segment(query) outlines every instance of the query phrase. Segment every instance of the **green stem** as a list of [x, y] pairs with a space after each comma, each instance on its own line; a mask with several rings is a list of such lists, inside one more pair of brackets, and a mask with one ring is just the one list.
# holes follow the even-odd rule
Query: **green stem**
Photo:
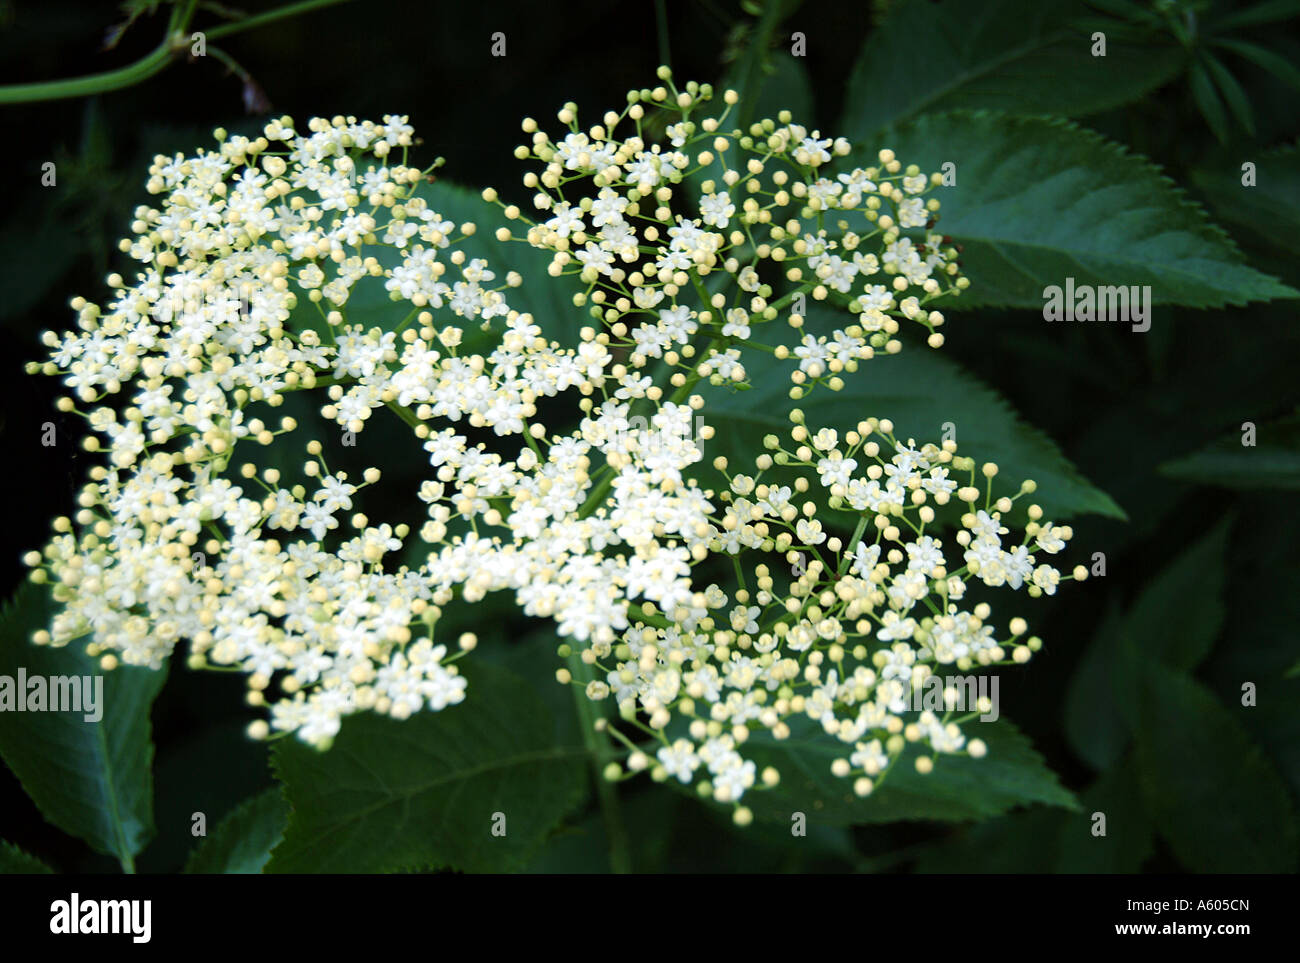
[[0, 104], [21, 103], [62, 99], [85, 96], [119, 89], [137, 84], [165, 69], [171, 61], [175, 49], [170, 36], [148, 55], [132, 64], [118, 70], [71, 79], [38, 83], [12, 85], [0, 87]]
[[655, 0], [656, 27], [657, 31], [658, 49], [661, 64], [671, 68], [671, 57], [669, 41], [669, 34], [666, 7], [666, 0]]
[[867, 518], [864, 514], [859, 520], [853, 534], [848, 543], [844, 547], [840, 563], [837, 571], [839, 575], [843, 575], [848, 568], [851, 561], [853, 549], [865, 530], [868, 522]]
[[[0, 86], [0, 104], [8, 104], [55, 100], [94, 95], [124, 88], [140, 83], [166, 69], [189, 44], [189, 20], [194, 7], [191, 3], [186, 12], [170, 24], [165, 39], [150, 53], [136, 62], [116, 70], [75, 78], [35, 83]], [[205, 31], [206, 39], [213, 40], [318, 8], [341, 3], [347, 0], [304, 0], [252, 17]]]
[[571, 674], [583, 684], [573, 686], [576, 707], [584, 743], [590, 757], [600, 806], [604, 820], [609, 844], [611, 869], [618, 874], [631, 874], [632, 867], [627, 834], [622, 818], [620, 805], [616, 789], [604, 776], [603, 770], [608, 759], [608, 747], [599, 739], [594, 727], [597, 715], [596, 708], [585, 692], [585, 683], [591, 680], [591, 670], [575, 652], [567, 658]]
[[762, 66], [771, 36], [778, 22], [781, 0], [765, 0], [764, 7], [747, 52], [736, 124], [742, 132], [746, 132], [753, 118], [758, 93], [762, 83]]

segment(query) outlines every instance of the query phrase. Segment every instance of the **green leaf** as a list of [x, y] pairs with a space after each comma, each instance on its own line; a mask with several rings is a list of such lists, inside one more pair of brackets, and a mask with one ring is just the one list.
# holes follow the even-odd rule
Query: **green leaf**
[[760, 769], [772, 764], [783, 774], [776, 789], [748, 792], [743, 799], [757, 817], [789, 823], [792, 812], [804, 812], [810, 822], [839, 825], [925, 819], [942, 820], [982, 819], [1032, 802], [1075, 809], [1077, 803], [1019, 730], [1006, 720], [966, 724], [968, 738], [982, 738], [989, 748], [985, 758], [939, 755], [930, 774], [922, 776], [914, 768], [917, 747], [910, 746], [873, 793], [864, 799], [853, 794], [852, 781], [834, 776], [830, 770], [833, 760], [846, 754], [846, 746], [827, 736], [812, 720], [799, 720], [790, 737], [779, 741], [764, 733], [756, 733], [746, 744], [746, 753]]
[[1185, 675], [1151, 665], [1142, 673], [1136, 748], [1138, 779], [1154, 825], [1180, 860], [1190, 871], [1204, 873], [1245, 872], [1292, 872], [1296, 871], [1297, 827], [1294, 806], [1274, 766], [1261, 749], [1252, 743], [1240, 722], [1201, 685]]
[[20, 667], [29, 676], [103, 677], [102, 719], [88, 722], [84, 712], [0, 712], [0, 754], [48, 821], [68, 833], [86, 841], [99, 852], [115, 856], [129, 872], [135, 857], [154, 833], [150, 706], [165, 681], [166, 671], [123, 667], [104, 673], [76, 642], [60, 649], [30, 644], [31, 631], [49, 624], [53, 608], [46, 589], [26, 582], [0, 615], [0, 675], [16, 679]]
[[1222, 515], [1216, 523], [1149, 582], [1128, 612], [1121, 629], [1121, 635], [1138, 649], [1143, 660], [1155, 659], [1172, 668], [1190, 671], [1198, 666], [1208, 654], [1223, 625], [1225, 612], [1224, 593], [1228, 539], [1233, 518]]
[[1118, 29], [1108, 29], [1106, 57], [1092, 57], [1090, 34], [1071, 27], [1071, 21], [1087, 11], [1087, 4], [1073, 0], [1028, 4], [1010, 0], [952, 0], [941, 5], [917, 0], [901, 4], [881, 29], [869, 35], [849, 79], [841, 132], [868, 151], [891, 145], [874, 137], [886, 126], [928, 112], [965, 108], [1006, 110], [1019, 113], [1050, 113], [1079, 118], [1131, 102], [1175, 78], [1186, 55], [1172, 43], [1121, 41]]
[[1236, 227], [1244, 228], [1262, 241], [1292, 255], [1300, 255], [1300, 148], [1293, 144], [1269, 151], [1251, 159], [1255, 164], [1255, 185], [1243, 185], [1242, 159], [1234, 157], [1212, 167], [1196, 169], [1192, 175], [1193, 182], [1203, 193], [1217, 218]]
[[1224, 99], [1232, 110], [1233, 114], [1249, 135], [1255, 136], [1253, 112], [1245, 92], [1230, 71], [1215, 57], [1207, 54], [1204, 59], [1209, 71]]
[[187, 874], [260, 874], [270, 857], [271, 851], [283, 837], [290, 810], [278, 789], [270, 789], [247, 800], [228, 815], [212, 834], [203, 839], [190, 855], [184, 870]]
[[1129, 741], [1128, 727], [1117, 706], [1112, 678], [1118, 664], [1119, 652], [1119, 637], [1122, 621], [1117, 605], [1112, 604], [1084, 653], [1069, 683], [1064, 706], [1064, 731], [1073, 751], [1095, 770], [1106, 770], [1122, 755]]
[[[1067, 121], [986, 113], [955, 112], [926, 116], [891, 131], [885, 141], [906, 161], [933, 172], [949, 161], [956, 165], [956, 185], [937, 192], [942, 204], [938, 229], [964, 246], [961, 263], [972, 284], [953, 306], [996, 305], [1043, 309], [1046, 288], [1074, 278], [1076, 286], [1150, 286], [1153, 303], [1205, 307], [1300, 296], [1299, 292], [1248, 266], [1229, 237], [1207, 220], [1205, 213], [1151, 163], [1094, 133]], [[1130, 338], [1130, 330], [1095, 322], [1098, 337]]]
[[[457, 245], [457, 250], [463, 250], [467, 259], [484, 258], [497, 276], [491, 286], [503, 285], [508, 271], [516, 271], [524, 278], [524, 284], [505, 292], [508, 303], [518, 311], [531, 313], [546, 337], [568, 344], [578, 343], [577, 331], [590, 320], [583, 310], [574, 306], [572, 297], [577, 289], [571, 279], [550, 277], [547, 273], [551, 255], [520, 240], [504, 242], [495, 239], [495, 230], [501, 226], [510, 226], [517, 237], [522, 229], [519, 221], [507, 221], [498, 206], [483, 200], [478, 192], [439, 179], [435, 184], [422, 186], [419, 192], [437, 212], [459, 224], [470, 219], [479, 227], [476, 234]], [[494, 322], [499, 332], [501, 322]]]
[[[1023, 479], [1032, 478], [1040, 484], [1034, 498], [1053, 519], [1092, 513], [1123, 519], [1124, 513], [1111, 498], [1082, 476], [1045, 434], [1022, 421], [1008, 403], [992, 389], [939, 352], [914, 343], [895, 356], [880, 356], [864, 363], [857, 373], [846, 378], [846, 387], [838, 393], [822, 387], [799, 403], [810, 425], [848, 430], [867, 417], [890, 418], [900, 438], [914, 437], [918, 443], [941, 441], [945, 424], [953, 424], [959, 453], [999, 464], [1001, 476], [1015, 489]], [[726, 455], [734, 465], [751, 464], [765, 434], [789, 432], [788, 373], [794, 369], [793, 362], [779, 362], [764, 354], [747, 365], [754, 389], [735, 393], [725, 387], [700, 389], [707, 402], [701, 415], [719, 430], [705, 453]], [[813, 330], [848, 324], [852, 316], [838, 316], [823, 307], [809, 306], [808, 327]]]
[[42, 861], [4, 840], [0, 840], [0, 875], [20, 874], [25, 875], [52, 874], [53, 870]]
[[[293, 811], [283, 840], [273, 851], [268, 872], [378, 872], [447, 867], [476, 873], [521, 870], [547, 835], [579, 799], [585, 787], [585, 750], [555, 744], [553, 720], [532, 688], [510, 673], [480, 663], [469, 668], [465, 703], [437, 712], [421, 712], [403, 722], [367, 713], [348, 718], [330, 749], [323, 754], [297, 741], [283, 740], [274, 751], [274, 765]], [[505, 836], [492, 835], [496, 813], [505, 815]]]
[[1121, 622], [1114, 643], [1108, 648], [1111, 697], [1130, 734], [1140, 725], [1141, 680], [1145, 673], [1159, 667], [1190, 672], [1207, 657], [1222, 627], [1225, 615], [1224, 594], [1227, 537], [1232, 519], [1223, 516], [1216, 526], [1168, 565], [1138, 596]]
[[1241, 431], [1236, 431], [1191, 454], [1164, 464], [1159, 468], [1162, 474], [1179, 480], [1236, 489], [1271, 489], [1300, 490], [1300, 412], [1259, 426], [1255, 446], [1243, 446]]
[[1227, 143], [1227, 115], [1222, 101], [1204, 64], [1198, 61], [1192, 65], [1190, 73], [1190, 88], [1197, 107], [1219, 143]]
[[1138, 684], [1145, 665], [1155, 662], [1177, 670], [1194, 670], [1209, 653], [1225, 619], [1226, 554], [1232, 518], [1226, 516], [1149, 581], [1122, 618], [1112, 610], [1106, 616], [1075, 671], [1067, 691], [1064, 716], [1065, 732], [1073, 750], [1096, 770], [1110, 769], [1126, 748], [1137, 722]]

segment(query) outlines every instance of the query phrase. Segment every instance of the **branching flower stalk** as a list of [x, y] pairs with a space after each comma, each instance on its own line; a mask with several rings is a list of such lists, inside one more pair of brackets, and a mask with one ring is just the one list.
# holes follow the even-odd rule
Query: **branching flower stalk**
[[[943, 711], [913, 711], [910, 695], [938, 670], [1024, 663], [1041, 644], [1020, 617], [994, 624], [990, 604], [968, 600], [969, 584], [1051, 595], [1066, 575], [1040, 559], [1061, 552], [1072, 533], [1029, 504], [1015, 539], [1007, 522], [1034, 482], [997, 494], [998, 466], [958, 454], [954, 442], [919, 444], [876, 416], [848, 425], [812, 425], [797, 404], [816, 392], [838, 392], [866, 363], [903, 350], [908, 324], [939, 349], [945, 317], [934, 305], [966, 288], [953, 245], [935, 230], [939, 178], [880, 150], [871, 167], [848, 167], [851, 144], [801, 127], [785, 112], [742, 129], [727, 126], [739, 96], [692, 82], [679, 90], [664, 67], [659, 88], [629, 92], [625, 108], [584, 129], [572, 103], [558, 113], [562, 136], [524, 120], [531, 212], [483, 192], [503, 213], [494, 238], [547, 251], [550, 275], [525, 278], [474, 255], [478, 226], [448, 218], [427, 201], [428, 170], [407, 164], [414, 133], [405, 118], [273, 120], [256, 139], [217, 133], [217, 150], [154, 159], [148, 185], [159, 206], [139, 208], [122, 250], [138, 264], [104, 306], [76, 298], [77, 330], [45, 335], [51, 360], [28, 368], [62, 378], [70, 393], [58, 405], [87, 419], [86, 450], [105, 455], [46, 547], [26, 559], [62, 608], [36, 643], [85, 645], [106, 670], [123, 663], [158, 668], [181, 645], [191, 667], [246, 672], [251, 704], [267, 710], [248, 730], [257, 739], [291, 734], [325, 751], [350, 713], [373, 710], [397, 718], [453, 706], [468, 696], [458, 662], [478, 640], [441, 629], [445, 609], [507, 591], [526, 615], [552, 621], [585, 684], [562, 664], [556, 676], [586, 699], [615, 703], [619, 717], [592, 723], [609, 740], [607, 776], [681, 780], [751, 820], [744, 797], [777, 784], [781, 774], [746, 757], [753, 736], [777, 743], [809, 723], [844, 748], [831, 770], [868, 796], [913, 743], [922, 774], [943, 754], [984, 755], [950, 696]], [[348, 453], [274, 411], [296, 392], [318, 401], [320, 418], [355, 437], [376, 417], [400, 417], [429, 463], [416, 492], [383, 490], [384, 500], [419, 499], [425, 518], [415, 530], [354, 511], [362, 489], [384, 486], [379, 467], [330, 466]], [[708, 399], [750, 388], [753, 359], [778, 366], [764, 377], [789, 378], [789, 434], [768, 436], [742, 466], [716, 454]], [[572, 293], [573, 318], [537, 318], [511, 305], [516, 292], [547, 284]], [[392, 302], [386, 323], [366, 327], [349, 308], [380, 289]], [[293, 445], [305, 447], [305, 461], [283, 458]]]

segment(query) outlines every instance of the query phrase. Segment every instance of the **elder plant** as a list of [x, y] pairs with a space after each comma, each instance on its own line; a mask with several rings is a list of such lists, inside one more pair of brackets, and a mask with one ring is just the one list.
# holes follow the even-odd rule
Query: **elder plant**
[[[933, 673], [1026, 662], [1041, 644], [1024, 621], [967, 598], [972, 583], [1038, 596], [1086, 572], [1050, 564], [1072, 535], [1030, 503], [1011, 532], [1012, 505], [1036, 491], [1032, 479], [1005, 487], [995, 465], [958, 453], [957, 444], [900, 437], [882, 411], [851, 425], [813, 425], [797, 405], [815, 392], [834, 392], [904, 348], [905, 327], [917, 326], [931, 350], [943, 346], [941, 306], [967, 288], [954, 247], [936, 229], [940, 178], [881, 149], [870, 166], [849, 166], [850, 143], [803, 128], [785, 112], [741, 130], [727, 124], [739, 98], [693, 82], [678, 90], [665, 68], [660, 88], [630, 92], [625, 107], [584, 128], [570, 103], [551, 133], [525, 119], [528, 211], [498, 200], [499, 224], [454, 223], [423, 196], [433, 168], [410, 164], [414, 134], [405, 117], [273, 120], [255, 140], [218, 131], [216, 149], [154, 159], [147, 187], [159, 202], [138, 208], [122, 250], [136, 265], [103, 305], [75, 298], [76, 330], [45, 335], [51, 359], [28, 368], [61, 378], [70, 392], [57, 406], [87, 419], [86, 450], [100, 453], [71, 516], [55, 519], [49, 544], [26, 559], [61, 607], [37, 644], [85, 646], [102, 664], [159, 667], [181, 646], [191, 667], [245, 673], [256, 739], [294, 737], [326, 751], [348, 715], [369, 710], [400, 719], [474, 698], [458, 665], [478, 640], [442, 629], [445, 611], [506, 591], [526, 615], [551, 621], [581, 679], [560, 666], [557, 678], [618, 711], [595, 722], [616, 753], [605, 774], [681, 781], [752, 819], [744, 797], [779, 783], [781, 773], [745, 757], [752, 733], [787, 739], [796, 720], [811, 719], [840, 750], [831, 770], [868, 796], [914, 742], [921, 774], [945, 755], [987, 753], [962, 727], [977, 711], [913, 711], [912, 694]], [[353, 512], [359, 490], [382, 483], [378, 466], [352, 463], [364, 449], [335, 445], [273, 410], [300, 392], [352, 438], [378, 417], [401, 417], [426, 468], [417, 490], [384, 494], [424, 505], [418, 528]], [[708, 452], [716, 432], [703, 391], [745, 391], [748, 363], [764, 352], [789, 380], [788, 426], [738, 465]], [[510, 304], [520, 286], [564, 285], [585, 325], [569, 343], [543, 335], [544, 321]], [[548, 275], [524, 277], [464, 251], [479, 230], [550, 254]], [[382, 284], [391, 303], [390, 323], [368, 327], [348, 317], [359, 284]], [[840, 327], [808, 331], [809, 299], [838, 308]]]

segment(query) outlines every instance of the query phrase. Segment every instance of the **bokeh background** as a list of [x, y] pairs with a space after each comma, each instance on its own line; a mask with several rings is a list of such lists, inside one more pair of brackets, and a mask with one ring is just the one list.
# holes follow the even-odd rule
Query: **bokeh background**
[[[1287, 795], [1284, 804], [1216, 794], [1239, 774], [1198, 768], [1215, 754], [1172, 731], [1165, 742], [1190, 774], [1176, 805], [1213, 808], [1229, 798], [1253, 839], [1295, 854], [1295, 799], [1300, 790], [1300, 680], [1284, 675], [1300, 659], [1296, 423], [1300, 338], [1295, 300], [1203, 311], [1162, 308], [1149, 334], [1047, 324], [1035, 311], [968, 310], [950, 325], [945, 351], [992, 385], [1122, 507], [1129, 520], [1075, 519], [1076, 545], [1106, 555], [1108, 572], [1035, 607], [1035, 627], [1047, 644], [1029, 668], [1002, 674], [1002, 703], [1069, 787], [1104, 809], [1125, 835], [1102, 857], [1064, 842], [1062, 813], [1029, 809], [976, 826], [925, 823], [819, 830], [794, 846], [783, 828], [734, 830], [723, 815], [640, 780], [622, 789], [637, 869], [667, 871], [853, 870], [1172, 871], [1212, 868], [1213, 860], [1168, 844], [1152, 796], [1124, 735], [1123, 710], [1109, 684], [1121, 637], [1143, 639], [1166, 632], [1188, 608], [1214, 642], [1194, 674], [1217, 698]], [[522, 165], [512, 157], [523, 115], [549, 118], [568, 99], [590, 114], [622, 103], [626, 89], [654, 85], [654, 69], [668, 55], [678, 77], [719, 82], [732, 74], [753, 33], [756, 11], [726, 0], [662, 3], [663, 31], [650, 4], [366, 1], [330, 7], [230, 37], [220, 45], [253, 79], [278, 116], [407, 114], [422, 139], [422, 157], [445, 156], [441, 177], [522, 200]], [[252, 133], [262, 122], [246, 113], [246, 84], [212, 56], [177, 63], [137, 86], [92, 97], [0, 107], [4, 133], [0, 235], [0, 436], [9, 490], [0, 557], [0, 596], [9, 597], [22, 578], [20, 554], [43, 543], [50, 517], [67, 512], [87, 466], [71, 444], [41, 447], [41, 424], [53, 420], [67, 438], [78, 428], [55, 413], [56, 382], [23, 374], [22, 363], [40, 357], [39, 333], [71, 323], [70, 296], [101, 297], [105, 273], [122, 265], [115, 246], [139, 203], [150, 157], [208, 144], [214, 126]], [[1243, 59], [1233, 69], [1252, 110], [1250, 130], [1230, 111], [1221, 131], [1184, 72], [1133, 102], [1086, 117], [1085, 124], [1149, 157], [1202, 202], [1260, 269], [1300, 287], [1300, 184], [1295, 157], [1300, 98], [1284, 77]], [[175, 667], [154, 709], [157, 837], [138, 862], [143, 871], [175, 871], [190, 845], [189, 813], [202, 809], [210, 823], [270, 781], [263, 748], [245, 740], [241, 682]], [[103, 40], [125, 14], [110, 2], [0, 2], [0, 86], [115, 69], [149, 53], [163, 34], [167, 5], [137, 4], [142, 13], [109, 51]], [[858, 51], [898, 3], [786, 2], [771, 49], [765, 103], [781, 105], [796, 69], [800, 99], [812, 98], [808, 126], [834, 133]], [[1260, 439], [1281, 467], [1259, 484], [1209, 484], [1172, 476], [1160, 466], [1239, 433], [1244, 422], [1282, 426]], [[0, 834], [63, 870], [114, 871], [115, 864], [47, 825], [9, 771], [0, 766]], [[604, 870], [598, 816], [580, 811], [537, 858], [538, 870]], [[1286, 184], [1244, 207], [1232, 172], [1268, 150]], [[1300, 64], [1294, 19], [1243, 26], [1242, 35]], [[526, 633], [505, 608], [484, 604], [475, 626], [488, 645]], [[1236, 828], [1204, 843], [1225, 869], [1280, 869], [1234, 847]], [[914, 1], [932, 8], [936, 29], [961, 32], [979, 3]], [[807, 56], [790, 65], [788, 37], [795, 29], [807, 35]], [[1258, 688], [1258, 706], [1241, 707], [1241, 685], [1250, 680]], [[540, 645], [539, 679], [553, 673], [552, 649]], [[57, 163], [57, 186], [41, 187], [42, 163]], [[506, 34], [507, 56], [490, 56], [491, 35]], [[927, 70], [926, 43], [917, 40], [914, 69]], [[238, 6], [251, 14], [275, 5], [249, 1]], [[198, 24], [223, 22], [201, 7]]]

